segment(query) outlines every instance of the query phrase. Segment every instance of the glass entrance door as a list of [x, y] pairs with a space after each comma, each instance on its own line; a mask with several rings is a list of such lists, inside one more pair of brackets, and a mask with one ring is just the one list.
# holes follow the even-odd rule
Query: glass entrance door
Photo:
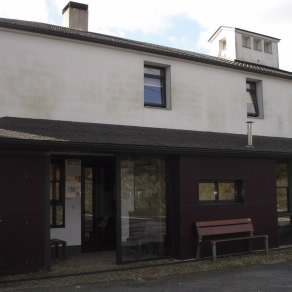
[[128, 158], [120, 160], [121, 199], [120, 232], [118, 261], [123, 262], [136, 261], [140, 260], [160, 258], [166, 256], [166, 203], [165, 180], [165, 163], [164, 159], [155, 157], [143, 157], [139, 158]]
[[82, 247], [82, 251], [88, 252], [91, 251], [97, 251], [115, 249], [115, 200], [114, 187], [115, 177], [114, 179], [115, 169], [112, 163], [104, 162], [106, 163], [98, 163], [94, 165], [86, 165], [82, 170]]

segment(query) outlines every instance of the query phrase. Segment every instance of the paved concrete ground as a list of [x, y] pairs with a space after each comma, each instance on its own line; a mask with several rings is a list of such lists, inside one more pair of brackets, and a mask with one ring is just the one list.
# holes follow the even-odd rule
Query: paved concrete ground
[[291, 268], [292, 258], [292, 248], [291, 248], [273, 250], [267, 255], [263, 252], [257, 252], [241, 255], [222, 257], [214, 263], [209, 259], [200, 260], [180, 261], [172, 259], [115, 266], [113, 254], [104, 254], [105, 261], [98, 260], [98, 254], [85, 254], [62, 261], [55, 262], [50, 272], [43, 272], [21, 275], [0, 277], [0, 291], [13, 291], [25, 289], [25, 291], [69, 291], [77, 289], [85, 291], [134, 291], [139, 288], [139, 291], [176, 291], [184, 286], [184, 291], [274, 291], [281, 288], [281, 291], [292, 291], [292, 272]]
[[[61, 287], [32, 288], [28, 291], [37, 292], [61, 292], [78, 291], [91, 292], [95, 291], [122, 292], [132, 292], [136, 291], [143, 292], [156, 292], [167, 291], [171, 292], [184, 291], [207, 291], [226, 292], [230, 291], [245, 292], [288, 292], [292, 291], [292, 263], [281, 263], [262, 265], [243, 267], [236, 268], [232, 270], [228, 269], [193, 273], [179, 274], [143, 279], [105, 282], [101, 282], [89, 284], [84, 284]], [[26, 289], [20, 290], [27, 291]]]

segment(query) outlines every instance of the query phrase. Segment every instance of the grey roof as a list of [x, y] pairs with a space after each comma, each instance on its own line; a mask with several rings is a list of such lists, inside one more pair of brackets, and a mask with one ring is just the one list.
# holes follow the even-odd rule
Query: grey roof
[[208, 41], [209, 41], [216, 35], [219, 30], [223, 28], [234, 29], [236, 31], [248, 34], [256, 35], [260, 37], [269, 38], [267, 39], [272, 39], [277, 42], [281, 41], [280, 40], [280, 39], [273, 37], [262, 34], [257, 33], [250, 31], [234, 27], [226, 26], [220, 26], [213, 34], [209, 39]]
[[250, 156], [263, 156], [267, 157], [278, 156], [292, 157], [292, 139], [260, 136], [253, 136], [254, 148], [246, 147], [247, 141], [246, 135], [181, 130], [113, 125], [73, 122], [20, 118], [4, 117], [0, 119], [0, 147], [3, 149], [25, 149], [29, 148], [51, 151], [61, 150], [66, 151], [72, 150], [89, 152], [96, 151], [120, 152], [125, 151], [143, 151], [164, 153], [215, 154]]
[[145, 52], [187, 60], [197, 62], [232, 68], [232, 69], [268, 75], [286, 79], [292, 79], [292, 72], [290, 72], [270, 67], [236, 60], [234, 61], [228, 60], [221, 58], [178, 49], [149, 43], [142, 42], [101, 34], [77, 30], [59, 26], [43, 23], [4, 18], [0, 18], [0, 27], [26, 31], [49, 35], [66, 38], [79, 40], [128, 49]]

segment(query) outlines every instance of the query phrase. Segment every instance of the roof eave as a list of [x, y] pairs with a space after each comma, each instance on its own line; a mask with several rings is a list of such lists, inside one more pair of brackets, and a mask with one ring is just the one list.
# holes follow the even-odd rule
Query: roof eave
[[30, 140], [16, 139], [0, 139], [0, 149], [5, 150], [29, 150], [51, 152], [59, 151], [64, 153], [72, 151], [79, 151], [83, 153], [92, 153], [101, 151], [104, 153], [145, 153], [145, 149], [149, 153], [172, 155], [197, 155], [201, 156], [205, 155], [220, 156], [231, 156], [250, 157], [273, 158], [292, 158], [292, 152], [279, 152], [260, 150], [255, 147], [244, 147], [236, 149], [213, 148], [193, 147], [163, 146], [136, 145], [132, 144], [91, 143], [78, 142], [43, 141]]

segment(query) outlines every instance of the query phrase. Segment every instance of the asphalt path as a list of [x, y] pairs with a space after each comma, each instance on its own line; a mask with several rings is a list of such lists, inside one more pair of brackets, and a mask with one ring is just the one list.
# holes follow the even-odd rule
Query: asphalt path
[[138, 291], [140, 292], [149, 291], [154, 292], [173, 291], [211, 291], [222, 292], [235, 291], [254, 292], [271, 291], [292, 292], [292, 263], [286, 262], [280, 263], [237, 268], [233, 270], [217, 270], [184, 274], [178, 274], [161, 277], [155, 277], [147, 279], [140, 279], [136, 281], [124, 281], [102, 282], [90, 284], [83, 284], [72, 286], [57, 286], [45, 288], [21, 289], [18, 288], [17, 291], [31, 291], [35, 292], [39, 291], [46, 292], [66, 292], [70, 291], [91, 292], [99, 291], [126, 292]]

